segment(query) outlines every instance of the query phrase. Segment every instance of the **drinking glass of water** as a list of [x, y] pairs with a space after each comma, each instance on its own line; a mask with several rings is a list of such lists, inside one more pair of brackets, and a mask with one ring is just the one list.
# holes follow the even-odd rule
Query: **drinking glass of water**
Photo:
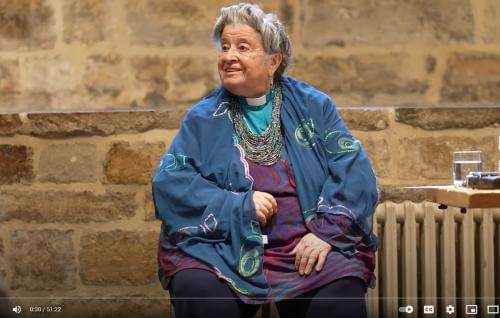
[[481, 151], [457, 151], [453, 153], [453, 181], [455, 186], [459, 187], [463, 186], [467, 176], [469, 172], [481, 172], [482, 170]]

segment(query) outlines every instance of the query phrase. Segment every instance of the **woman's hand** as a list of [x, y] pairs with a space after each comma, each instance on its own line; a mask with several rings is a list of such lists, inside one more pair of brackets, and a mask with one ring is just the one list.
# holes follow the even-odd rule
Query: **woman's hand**
[[324, 241], [312, 233], [308, 233], [303, 237], [296, 246], [289, 254], [296, 254], [295, 266], [298, 271], [300, 275], [309, 275], [311, 272], [315, 263], [316, 263], [316, 271], [319, 272], [323, 268], [327, 255], [332, 248], [330, 244]]
[[277, 211], [277, 203], [275, 199], [271, 194], [265, 192], [255, 191], [253, 193], [253, 200], [256, 210], [257, 217], [261, 226], [265, 226], [267, 222]]

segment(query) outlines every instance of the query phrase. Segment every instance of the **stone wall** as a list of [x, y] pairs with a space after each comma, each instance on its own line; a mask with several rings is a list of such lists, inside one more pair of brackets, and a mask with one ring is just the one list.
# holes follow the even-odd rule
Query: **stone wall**
[[[9, 115], [0, 115], [0, 281], [4, 281], [10, 297], [55, 297], [55, 299], [24, 299], [15, 301], [25, 307], [48, 304], [63, 305], [66, 317], [88, 317], [91, 312], [94, 317], [131, 317], [130, 312], [156, 318], [160, 312], [168, 313], [169, 304], [156, 276], [156, 249], [158, 241], [159, 223], [155, 220], [150, 190], [151, 173], [176, 132], [183, 112], [145, 112], [88, 113], [36, 113]], [[63, 300], [58, 297], [70, 297]]]
[[[15, 112], [54, 109], [120, 109], [142, 108], [185, 109], [217, 85], [216, 53], [209, 34], [221, 7], [235, 2], [224, 0], [205, 1], [185, 0], [15, 0], [0, 0], [0, 111]], [[372, 1], [354, 0], [266, 0], [257, 2], [267, 10], [277, 13], [287, 26], [293, 42], [295, 60], [290, 74], [315, 85], [332, 96], [338, 105], [468, 105], [498, 105], [500, 97], [500, 2], [496, 0], [434, 0], [403, 1], [395, 0]]]
[[[11, 297], [55, 297], [51, 299], [16, 299], [21, 305], [62, 304], [67, 316], [128, 317], [133, 313], [148, 317], [155, 317], [168, 310], [168, 302], [156, 276], [156, 249], [160, 222], [155, 220], [150, 191], [150, 177], [160, 157], [175, 136], [183, 111], [124, 111], [120, 112], [29, 113], [0, 115], [0, 280], [4, 280]], [[500, 108], [385, 108], [344, 108], [339, 111], [347, 125], [362, 142], [375, 168], [382, 191], [382, 201], [423, 201], [422, 193], [403, 189], [405, 185], [451, 184], [451, 152], [457, 149], [479, 149], [483, 151], [486, 169], [493, 169], [500, 156], [497, 147], [500, 119]], [[474, 121], [465, 120], [473, 115]]]

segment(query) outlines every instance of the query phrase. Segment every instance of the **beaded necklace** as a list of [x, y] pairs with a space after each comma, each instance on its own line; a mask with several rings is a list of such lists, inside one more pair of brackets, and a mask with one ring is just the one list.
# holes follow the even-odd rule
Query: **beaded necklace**
[[247, 157], [258, 164], [267, 166], [275, 163], [279, 160], [281, 151], [283, 146], [283, 139], [281, 131], [280, 111], [282, 100], [281, 87], [278, 81], [272, 86], [272, 94], [274, 97], [272, 108], [271, 122], [265, 131], [261, 135], [253, 134], [245, 123], [243, 115], [238, 105], [237, 100], [234, 96], [231, 97], [229, 110], [233, 121], [238, 141], [244, 150]]

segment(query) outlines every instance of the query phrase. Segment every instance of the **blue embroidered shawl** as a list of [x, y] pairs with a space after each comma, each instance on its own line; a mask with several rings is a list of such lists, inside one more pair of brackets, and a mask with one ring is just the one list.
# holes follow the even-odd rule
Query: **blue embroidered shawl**
[[[176, 246], [186, 253], [212, 266], [220, 277], [228, 281], [236, 291], [254, 297], [266, 297], [268, 286], [262, 270], [263, 262], [263, 242], [252, 199], [253, 180], [249, 173], [243, 150], [238, 143], [228, 109], [230, 93], [221, 86], [203, 99], [188, 112], [183, 120], [180, 130], [158, 165], [152, 184], [156, 216], [163, 221], [169, 238], [160, 237], [162, 244]], [[306, 222], [324, 213], [343, 214], [353, 219], [366, 235], [365, 244], [376, 250], [377, 240], [372, 231], [372, 218], [378, 198], [375, 176], [368, 159], [358, 142], [346, 128], [329, 97], [306, 83], [284, 76], [282, 80], [282, 94], [281, 121], [300, 204]], [[355, 251], [355, 245], [339, 250], [349, 258]]]

